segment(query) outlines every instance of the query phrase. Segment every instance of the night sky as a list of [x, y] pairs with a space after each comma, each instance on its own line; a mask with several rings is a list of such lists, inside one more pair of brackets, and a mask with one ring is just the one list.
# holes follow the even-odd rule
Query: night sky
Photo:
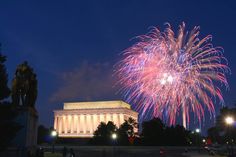
[[[209, 34], [213, 35], [213, 42], [214, 46], [222, 46], [224, 49], [224, 54], [228, 61], [232, 72], [227, 76], [230, 88], [228, 92], [222, 87], [226, 105], [233, 106], [236, 100], [236, 76], [235, 72], [236, 66], [236, 4], [234, 0], [220, 1], [214, 1], [198, 0], [194, 1], [168, 0], [124, 0], [110, 1], [99, 0], [93, 1], [89, 0], [79, 1], [51, 0], [29, 1], [9, 0], [7, 1], [0, 1], [0, 41], [2, 44], [2, 53], [8, 57], [6, 65], [8, 70], [10, 86], [16, 66], [26, 60], [35, 70], [39, 82], [38, 87], [39, 93], [36, 107], [39, 113], [39, 123], [48, 126], [52, 126], [53, 122], [53, 110], [58, 109], [62, 109], [63, 102], [70, 101], [87, 101], [106, 100], [123, 99], [120, 95], [116, 93], [118, 87], [114, 87], [115, 79], [112, 75], [113, 71], [113, 65], [121, 58], [120, 53], [135, 42], [132, 38], [139, 35], [148, 33], [150, 26], [157, 26], [162, 30], [165, 28], [164, 23], [169, 22], [176, 31], [179, 24], [183, 21], [185, 22], [188, 30], [197, 25], [201, 27], [201, 38]], [[213, 120], [206, 119], [205, 125], [203, 125], [203, 130], [213, 124]], [[220, 106], [217, 102], [216, 109], [218, 114]], [[192, 128], [199, 123], [192, 122]]]

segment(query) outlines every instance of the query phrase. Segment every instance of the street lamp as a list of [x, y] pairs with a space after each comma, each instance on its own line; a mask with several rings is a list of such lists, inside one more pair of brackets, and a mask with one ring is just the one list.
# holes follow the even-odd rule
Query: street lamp
[[113, 141], [113, 157], [115, 156], [115, 143], [117, 139], [117, 134], [116, 133], [112, 133], [111, 137]]
[[53, 138], [52, 145], [52, 153], [56, 152], [55, 151], [55, 142], [57, 135], [58, 135], [56, 130], [52, 130], [51, 133], [51, 137]]
[[227, 116], [225, 119], [225, 123], [228, 125], [232, 125], [234, 122], [234, 118], [231, 116]]
[[200, 134], [201, 130], [198, 128], [196, 128], [195, 130], [196, 136], [195, 134], [196, 141], [196, 145], [198, 145], [199, 149], [198, 147], [199, 150], [198, 151], [200, 152], [200, 142], [201, 144], [200, 139]]
[[200, 133], [202, 131], [198, 128], [194, 131], [196, 131], [196, 133]]
[[[235, 122], [233, 117], [231, 116], [226, 116], [225, 118], [225, 122], [227, 126], [228, 138], [230, 139], [228, 140], [227, 143], [227, 147], [228, 147], [228, 141], [229, 141], [229, 143], [231, 143], [231, 155], [234, 156], [233, 139], [232, 141], [231, 139], [230, 126], [232, 126], [234, 123]], [[228, 151], [229, 155], [230, 155], [230, 150], [229, 147], [228, 149], [229, 153]]]
[[206, 144], [206, 139], [202, 139], [202, 142], [205, 147]]
[[111, 136], [113, 140], [116, 140], [117, 138], [117, 134], [115, 133], [113, 133], [112, 136]]
[[57, 135], [57, 134], [56, 130], [52, 130], [51, 132], [51, 136], [55, 138]]

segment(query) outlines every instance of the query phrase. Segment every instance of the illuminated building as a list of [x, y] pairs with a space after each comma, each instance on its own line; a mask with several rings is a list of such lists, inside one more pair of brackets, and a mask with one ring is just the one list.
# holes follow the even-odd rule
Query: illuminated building
[[138, 113], [132, 110], [129, 104], [126, 103], [122, 101], [97, 101], [95, 102], [82, 102], [64, 103], [64, 107], [63, 110], [55, 110], [54, 113], [54, 127], [58, 133], [59, 138], [60, 137], [92, 137], [94, 132], [97, 128], [100, 123], [103, 122], [108, 123], [106, 122], [111, 121], [118, 127], [126, 120], [130, 117], [136, 120], [137, 122], [138, 118]]

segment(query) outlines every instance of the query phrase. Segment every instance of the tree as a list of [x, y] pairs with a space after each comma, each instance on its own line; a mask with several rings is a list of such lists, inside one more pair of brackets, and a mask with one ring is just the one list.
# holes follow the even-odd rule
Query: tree
[[186, 130], [183, 126], [177, 125], [176, 126], [166, 127], [165, 130], [165, 145], [177, 146], [181, 146], [188, 145], [190, 141], [190, 131]]
[[142, 133], [141, 135], [143, 139], [143, 144], [146, 145], [163, 145], [164, 137], [164, 130], [165, 126], [161, 120], [162, 119], [156, 118], [151, 119], [153, 120], [143, 122], [142, 127]]
[[135, 129], [137, 129], [137, 123], [134, 119], [130, 117], [128, 120], [124, 120], [126, 121], [122, 124], [121, 125], [117, 132], [118, 134], [118, 143], [122, 145], [128, 145], [129, 143], [129, 138], [131, 138], [135, 136]]
[[107, 124], [103, 122], [101, 122], [97, 129], [94, 133], [94, 136], [92, 140], [91, 141], [92, 144], [101, 145], [107, 145], [111, 144], [112, 140], [111, 142], [111, 137], [112, 133], [116, 132], [117, 128], [113, 122], [109, 121]]
[[5, 66], [4, 64], [6, 60], [6, 56], [3, 56], [0, 51], [0, 92], [1, 90], [0, 95], [0, 100], [1, 102], [8, 98], [10, 94], [10, 90], [7, 85], [8, 81], [8, 77]]
[[47, 143], [48, 141], [48, 139], [46, 138], [48, 138], [50, 134], [50, 130], [44, 126], [43, 125], [39, 125], [38, 128], [38, 132], [37, 143], [40, 144]]
[[10, 90], [7, 85], [8, 79], [8, 77], [5, 66], [4, 64], [6, 60], [6, 56], [3, 56], [0, 52], [0, 129], [0, 150], [4, 149], [10, 145], [12, 140], [15, 136], [18, 131], [19, 131], [20, 127], [14, 120], [17, 115], [17, 113], [16, 111], [10, 102], [8, 101], [7, 100], [10, 95]]
[[33, 70], [28, 64], [29, 63], [25, 62], [17, 66], [14, 78], [12, 82], [12, 96], [13, 104], [17, 106], [32, 107], [33, 109], [37, 98], [37, 80], [36, 75]]
[[176, 146], [180, 146], [189, 145], [190, 141], [190, 131], [186, 130], [183, 126], [178, 125], [169, 127], [164, 125], [160, 118], [153, 118], [152, 120], [143, 122], [142, 126], [143, 128], [141, 136], [143, 145], [161, 145]]

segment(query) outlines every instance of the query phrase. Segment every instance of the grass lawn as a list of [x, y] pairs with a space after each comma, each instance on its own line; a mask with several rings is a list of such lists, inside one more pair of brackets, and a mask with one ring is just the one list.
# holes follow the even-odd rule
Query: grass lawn
[[62, 154], [60, 153], [55, 153], [57, 152], [53, 153], [49, 152], [44, 152], [44, 157], [62, 157]]

